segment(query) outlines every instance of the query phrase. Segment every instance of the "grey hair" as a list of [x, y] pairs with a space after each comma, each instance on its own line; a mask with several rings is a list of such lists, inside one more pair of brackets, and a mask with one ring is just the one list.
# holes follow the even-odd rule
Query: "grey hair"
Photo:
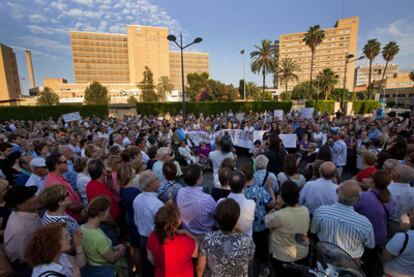
[[394, 168], [396, 173], [398, 174], [398, 179], [397, 177], [395, 181], [401, 183], [408, 183], [413, 180], [414, 180], [414, 169], [407, 165], [403, 164], [397, 164]]
[[156, 153], [157, 157], [160, 159], [162, 159], [165, 155], [169, 155], [171, 153], [171, 149], [168, 147], [162, 147], [158, 149]]
[[398, 160], [394, 159], [387, 159], [383, 164], [383, 169], [389, 171], [391, 171], [396, 166], [399, 162]]
[[150, 170], [147, 170], [139, 174], [139, 189], [142, 191], [149, 191], [151, 183], [153, 182], [155, 178], [159, 178]]
[[261, 154], [262, 155], [258, 155], [255, 160], [256, 164], [256, 168], [257, 170], [262, 169], [266, 169], [268, 164], [269, 160], [265, 155]]
[[[338, 195], [338, 203], [349, 206], [353, 206], [354, 205], [359, 201], [361, 193], [361, 188], [360, 190], [359, 183], [355, 180], [348, 180], [339, 184]], [[358, 193], [351, 196], [344, 196], [342, 192], [342, 188], [347, 185], [351, 185], [358, 186]]]

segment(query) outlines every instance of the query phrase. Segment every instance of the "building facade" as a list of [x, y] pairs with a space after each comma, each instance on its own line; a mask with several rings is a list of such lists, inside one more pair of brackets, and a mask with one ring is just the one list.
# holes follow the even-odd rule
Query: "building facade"
[[[391, 103], [397, 106], [403, 106], [405, 107], [414, 106], [414, 83], [409, 76], [409, 72], [398, 72], [391, 77], [384, 79], [381, 87], [380, 94], [381, 98], [385, 96], [387, 103]], [[379, 89], [380, 80], [376, 80], [378, 81], [374, 81], [373, 86], [376, 91]], [[387, 70], [388, 73], [388, 67]]]
[[[354, 86], [360, 86], [364, 85], [368, 86], [369, 76], [369, 65], [365, 65], [367, 66], [359, 66], [355, 68], [355, 82]], [[374, 64], [373, 66], [372, 64], [372, 69], [371, 82], [381, 80], [385, 68], [385, 64]], [[385, 78], [393, 78], [399, 71], [398, 65], [393, 64], [389, 64], [387, 67]]]
[[18, 98], [22, 95], [21, 90], [17, 64], [16, 60], [16, 56], [13, 49], [3, 44], [0, 44], [0, 100], [13, 100]]
[[[184, 76], [185, 76], [189, 73], [200, 73], [200, 74], [204, 72], [209, 73], [209, 53], [185, 52], [183, 53], [184, 61]], [[169, 54], [170, 76], [173, 85], [175, 89], [181, 90], [182, 82], [181, 75], [182, 77], [181, 68], [181, 52], [170, 51]], [[185, 77], [184, 82], [187, 86], [187, 78]]]
[[[105, 84], [124, 84], [127, 89], [131, 84], [136, 85], [142, 81], [144, 71], [146, 66], [150, 68], [153, 74], [154, 82], [157, 83], [161, 76], [165, 76], [169, 77], [174, 85], [174, 89], [181, 89], [181, 64], [179, 64], [180, 73], [178, 75], [177, 71], [176, 52], [169, 51], [168, 32], [167, 28], [132, 25], [127, 25], [127, 34], [119, 34], [84, 32], [70, 32], [75, 81], [78, 84], [86, 84], [94, 81], [98, 81]], [[185, 75], [194, 72], [200, 73], [205, 72], [209, 73], [209, 57], [207, 53], [201, 53], [185, 52], [184, 63], [185, 61]]]
[[[324, 29], [325, 33], [325, 37], [322, 43], [316, 47], [313, 68], [313, 80], [319, 72], [326, 68], [331, 68], [338, 76], [338, 82], [336, 87], [343, 88], [346, 57], [349, 53], [356, 57], [359, 20], [358, 17], [347, 18], [339, 19], [333, 27]], [[300, 82], [308, 81], [310, 76], [311, 56], [310, 48], [302, 41], [306, 32], [296, 33], [280, 35], [279, 41], [279, 60], [286, 58], [290, 58], [300, 65], [301, 71], [296, 73]], [[352, 92], [354, 84], [354, 74], [355, 62], [349, 62], [346, 67], [346, 83], [345, 87]], [[298, 82], [288, 82], [288, 90], [291, 90]]]

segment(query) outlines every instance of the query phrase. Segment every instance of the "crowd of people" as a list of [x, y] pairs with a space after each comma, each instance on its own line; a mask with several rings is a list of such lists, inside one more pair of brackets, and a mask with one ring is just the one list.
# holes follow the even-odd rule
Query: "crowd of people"
[[[392, 113], [380, 118], [372, 117], [316, 115], [312, 118], [302, 118], [296, 113], [286, 114], [282, 121], [269, 112], [255, 113], [236, 113], [230, 112], [213, 115], [198, 115], [128, 116], [121, 119], [86, 118], [80, 121], [65, 122], [61, 119], [35, 122], [11, 120], [0, 124], [0, 276], [52, 276], [238, 276], [301, 276], [299, 272], [285, 265], [293, 263], [313, 267], [316, 259], [306, 241], [331, 243], [345, 251], [366, 276], [414, 276], [414, 117]], [[240, 129], [246, 132], [265, 131], [263, 137], [253, 142], [250, 149], [235, 147], [228, 133], [218, 136], [212, 141], [193, 142], [188, 131], [203, 131], [211, 133], [227, 129]], [[285, 148], [279, 134], [297, 134], [296, 148]]]

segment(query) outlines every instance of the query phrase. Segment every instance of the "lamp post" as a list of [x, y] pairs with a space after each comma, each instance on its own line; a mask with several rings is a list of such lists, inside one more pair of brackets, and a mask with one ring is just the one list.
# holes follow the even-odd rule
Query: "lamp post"
[[183, 115], [184, 119], [186, 117], [185, 104], [185, 93], [184, 74], [184, 65], [183, 50], [188, 47], [194, 44], [199, 43], [202, 41], [202, 38], [200, 37], [195, 38], [193, 42], [184, 46], [183, 47], [182, 33], [180, 33], [180, 43], [177, 43], [177, 39], [176, 36], [172, 35], [168, 35], [167, 38], [170, 41], [174, 42], [180, 50], [181, 52], [181, 61], [182, 81], [182, 93]]
[[243, 48], [240, 52], [243, 56], [243, 89], [244, 101], [246, 101], [246, 87], [245, 72], [245, 51]]
[[348, 54], [347, 52], [346, 56], [344, 72], [343, 90], [341, 94], [341, 109], [343, 113], [345, 113], [344, 100], [344, 94], [346, 87], [347, 70], [347, 66], [349, 63], [357, 61], [365, 58], [365, 56], [360, 56], [359, 58], [352, 60], [350, 59], [354, 58], [354, 55], [352, 54]]

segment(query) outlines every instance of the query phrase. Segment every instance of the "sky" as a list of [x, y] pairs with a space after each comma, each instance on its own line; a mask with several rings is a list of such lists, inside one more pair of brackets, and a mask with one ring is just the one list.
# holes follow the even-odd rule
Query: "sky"
[[[396, 41], [400, 47], [400, 52], [394, 60], [402, 70], [414, 70], [414, 0], [253, 0], [210, 0], [206, 1], [196, 0], [0, 0], [0, 42], [13, 48], [16, 53], [19, 72], [24, 92], [27, 91], [27, 68], [24, 52], [27, 49], [31, 50], [36, 84], [40, 86], [44, 78], [66, 78], [70, 83], [74, 81], [69, 35], [70, 30], [126, 33], [126, 25], [133, 24], [168, 27], [172, 34], [183, 33], [185, 43], [190, 42], [196, 37], [202, 37], [203, 41], [187, 49], [191, 51], [201, 51], [210, 53], [210, 78], [237, 85], [243, 77], [243, 57], [240, 53], [241, 48], [246, 50], [245, 59], [246, 80], [255, 82], [261, 86], [261, 76], [251, 73], [249, 69], [250, 59], [248, 55], [262, 39], [276, 40], [282, 34], [305, 31], [311, 26], [318, 24], [323, 28], [332, 27], [338, 19], [344, 17], [359, 16], [358, 50], [357, 56], [361, 55], [361, 50], [366, 41], [371, 38], [377, 38], [383, 45], [392, 40]], [[271, 85], [271, 75], [267, 76], [267, 84]], [[177, 50], [174, 45], [170, 43], [170, 50]], [[362, 65], [368, 64], [365, 59], [358, 63]], [[382, 59], [378, 57], [374, 62], [381, 63]]]

